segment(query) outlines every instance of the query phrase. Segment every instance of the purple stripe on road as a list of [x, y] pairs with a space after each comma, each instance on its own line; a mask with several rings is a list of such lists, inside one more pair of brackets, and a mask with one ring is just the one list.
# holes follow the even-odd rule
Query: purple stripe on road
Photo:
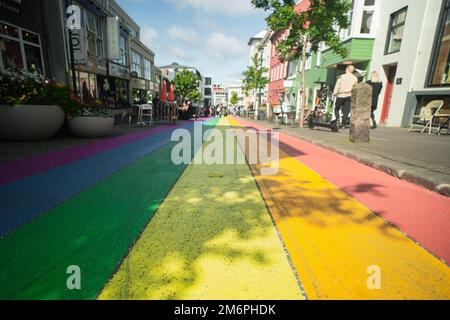
[[165, 131], [179, 128], [183, 126], [179, 124], [174, 126], [166, 126], [147, 130], [142, 132], [120, 136], [105, 140], [76, 146], [29, 158], [8, 163], [0, 167], [0, 185], [4, 185], [36, 174], [50, 170], [55, 168], [96, 154], [102, 152], [107, 151], [128, 143], [140, 140]]

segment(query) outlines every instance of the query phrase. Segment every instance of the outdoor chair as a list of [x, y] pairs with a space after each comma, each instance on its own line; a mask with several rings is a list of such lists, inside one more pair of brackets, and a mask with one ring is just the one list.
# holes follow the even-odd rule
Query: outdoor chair
[[432, 120], [432, 125], [437, 124], [437, 134], [440, 135], [442, 131], [446, 126], [447, 128], [447, 135], [449, 130], [450, 124], [450, 107], [448, 104], [446, 107], [442, 107], [433, 115]]
[[430, 135], [432, 132], [433, 122], [434, 118], [434, 114], [439, 113], [440, 109], [444, 106], [444, 100], [434, 100], [430, 102], [425, 106], [421, 107], [419, 115], [413, 116], [413, 122], [409, 130], [411, 133], [417, 126], [423, 127], [420, 133], [424, 133], [428, 129]]
[[[143, 125], [153, 126], [154, 122], [153, 115], [153, 109], [152, 105], [149, 104], [139, 105], [139, 114], [140, 112], [139, 119], [139, 123]], [[147, 122], [146, 120], [147, 118]]]

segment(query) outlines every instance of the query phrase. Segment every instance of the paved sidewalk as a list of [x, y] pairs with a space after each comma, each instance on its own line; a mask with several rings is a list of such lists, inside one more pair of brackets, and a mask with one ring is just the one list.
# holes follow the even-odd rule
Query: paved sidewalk
[[312, 130], [305, 128], [300, 129], [285, 125], [276, 125], [267, 121], [258, 121], [245, 118], [245, 120], [274, 128], [280, 128], [282, 132], [299, 138], [319, 146], [326, 148], [397, 177], [422, 186], [450, 197], [450, 136], [446, 135], [441, 136], [415, 133], [411, 133], [406, 129], [381, 127], [371, 131], [372, 139], [369, 144], [354, 144], [349, 141], [349, 130], [342, 130], [337, 134], [323, 128]]

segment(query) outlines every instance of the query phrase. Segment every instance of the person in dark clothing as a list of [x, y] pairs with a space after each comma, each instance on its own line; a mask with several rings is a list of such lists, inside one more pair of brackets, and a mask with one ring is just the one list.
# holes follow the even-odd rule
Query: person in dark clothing
[[383, 88], [383, 85], [380, 79], [378, 72], [374, 71], [371, 76], [371, 79], [366, 83], [368, 84], [372, 87], [373, 91], [372, 98], [371, 117], [373, 122], [372, 129], [376, 129], [377, 128], [377, 124], [375, 118], [375, 112], [377, 109], [379, 97]]

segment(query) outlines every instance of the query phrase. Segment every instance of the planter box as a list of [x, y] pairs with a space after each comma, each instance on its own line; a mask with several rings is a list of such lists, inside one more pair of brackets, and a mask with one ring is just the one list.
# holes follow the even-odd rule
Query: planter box
[[8, 141], [36, 141], [49, 139], [55, 135], [60, 129], [64, 123], [65, 115], [63, 111], [59, 106], [53, 105], [19, 105], [15, 106], [7, 105], [0, 105], [0, 139]]
[[113, 129], [114, 123], [114, 117], [85, 117], [82, 116], [69, 119], [68, 124], [70, 131], [75, 135], [79, 137], [86, 138], [101, 138], [110, 135]]

